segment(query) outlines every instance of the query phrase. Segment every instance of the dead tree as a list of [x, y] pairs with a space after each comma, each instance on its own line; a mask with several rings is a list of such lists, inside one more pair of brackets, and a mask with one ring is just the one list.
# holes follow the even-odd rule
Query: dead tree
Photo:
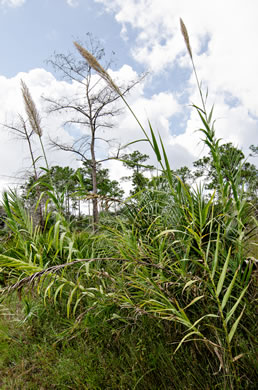
[[[115, 117], [120, 114], [121, 110], [118, 104], [119, 95], [113, 89], [106, 85], [98, 74], [92, 68], [85, 59], [80, 56], [78, 52], [74, 54], [56, 54], [48, 61], [57, 72], [60, 73], [63, 79], [76, 85], [76, 92], [72, 97], [64, 96], [58, 99], [54, 99], [50, 97], [43, 97], [48, 104], [48, 112], [51, 113], [59, 112], [68, 114], [68, 119], [64, 121], [63, 126], [71, 125], [86, 129], [86, 134], [75, 140], [73, 144], [67, 145], [62, 143], [59, 139], [51, 140], [52, 145], [56, 148], [74, 153], [91, 168], [93, 189], [92, 191], [93, 219], [93, 230], [96, 230], [98, 219], [98, 194], [97, 171], [98, 163], [109, 160], [111, 158], [118, 158], [119, 150], [114, 157], [108, 156], [102, 159], [96, 158], [98, 144], [102, 141], [109, 143], [112, 141], [110, 138], [101, 136], [101, 131], [105, 129], [109, 129], [113, 127]], [[100, 47], [99, 42], [95, 41], [88, 33], [88, 40], [86, 45], [90, 52], [95, 56], [98, 61], [103, 61], [105, 56], [104, 49]], [[121, 93], [126, 94], [141, 80], [133, 81], [125, 87], [120, 86]], [[106, 69], [110, 66], [110, 62], [103, 65]]]

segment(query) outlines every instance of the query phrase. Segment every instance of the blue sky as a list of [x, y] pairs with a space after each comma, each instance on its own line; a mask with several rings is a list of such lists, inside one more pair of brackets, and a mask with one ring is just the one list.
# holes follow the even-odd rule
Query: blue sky
[[8, 6], [7, 3], [0, 7], [0, 49], [2, 53], [0, 67], [0, 74], [11, 77], [22, 71], [26, 72], [34, 68], [38, 68], [42, 67], [47, 68], [46, 61], [55, 51], [66, 52], [72, 49], [72, 44], [73, 40], [79, 38], [83, 40], [86, 33], [89, 32], [100, 39], [107, 52], [115, 51], [119, 51], [119, 56], [116, 57], [117, 65], [121, 65], [122, 58], [126, 63], [133, 62], [128, 53], [130, 48], [129, 43], [121, 39], [120, 34], [120, 27], [111, 14], [105, 13], [102, 5], [90, 0], [80, 1], [80, 6], [69, 6], [65, 0], [27, 0], [25, 3], [15, 7]]
[[[188, 166], [205, 152], [199, 141], [197, 130], [200, 124], [195, 112], [189, 108], [191, 103], [200, 104], [190, 63], [180, 31], [178, 18], [182, 17], [187, 27], [199, 76], [205, 88], [209, 87], [209, 104], [215, 103], [215, 114], [217, 120], [217, 134], [227, 142], [232, 142], [247, 153], [249, 145], [257, 143], [258, 111], [258, 60], [257, 47], [258, 26], [257, 22], [258, 4], [257, 0], [197, 0], [193, 2], [187, 0], [0, 0], [0, 123], [14, 123], [18, 113], [24, 113], [20, 90], [20, 79], [25, 80], [42, 115], [44, 131], [44, 141], [47, 146], [49, 137], [57, 136], [71, 143], [75, 134], [84, 134], [81, 128], [72, 133], [62, 126], [61, 117], [47, 116], [41, 95], [59, 97], [64, 93], [73, 94], [77, 87], [63, 82], [46, 61], [54, 52], [67, 53], [74, 50], [73, 41], [79, 39], [83, 41], [87, 31], [100, 40], [108, 58], [114, 50], [115, 56], [110, 72], [116, 79], [126, 82], [138, 77], [144, 71], [148, 71], [148, 77], [132, 91], [129, 101], [144, 124], [150, 119], [154, 128], [159, 131], [166, 146], [172, 167]], [[0, 163], [0, 187], [6, 186], [9, 177], [24, 177], [24, 170], [30, 167], [26, 146], [1, 128]], [[143, 137], [133, 119], [126, 111], [117, 121], [109, 136], [121, 144]], [[72, 157], [49, 150], [49, 158], [53, 164], [77, 166], [78, 162]], [[126, 175], [124, 168], [115, 161], [108, 165], [114, 178]], [[145, 144], [138, 145], [142, 152], [149, 153], [153, 163], [153, 156]], [[98, 150], [99, 156], [103, 155], [108, 150]]]

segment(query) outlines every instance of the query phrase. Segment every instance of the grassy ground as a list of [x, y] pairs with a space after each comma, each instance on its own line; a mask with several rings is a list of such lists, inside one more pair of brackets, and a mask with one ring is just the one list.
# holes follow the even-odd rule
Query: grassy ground
[[[175, 345], [179, 337], [180, 329], [170, 322], [160, 322], [153, 318], [142, 316], [136, 320], [112, 307], [106, 313], [106, 317], [97, 318], [89, 315], [74, 329], [75, 320], [65, 319], [62, 307], [44, 307], [39, 299], [30, 297], [25, 301], [13, 296], [8, 303], [9, 309], [1, 305], [0, 340], [0, 383], [1, 389], [141, 389], [223, 389], [223, 381], [219, 368], [219, 360], [202, 345], [186, 344], [174, 355]], [[246, 354], [240, 363], [242, 389], [254, 389], [257, 381], [255, 362], [255, 350], [253, 345], [244, 345], [247, 330], [243, 326], [238, 336], [242, 348]], [[115, 312], [120, 315], [120, 320], [113, 317]], [[252, 328], [255, 323], [248, 323], [247, 326]]]

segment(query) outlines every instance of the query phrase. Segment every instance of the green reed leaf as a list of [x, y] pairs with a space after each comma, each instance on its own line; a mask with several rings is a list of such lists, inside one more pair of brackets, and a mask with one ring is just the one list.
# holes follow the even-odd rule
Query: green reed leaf
[[240, 320], [244, 312], [245, 308], [246, 307], [244, 307], [241, 313], [237, 319], [234, 323], [231, 329], [228, 337], [229, 339], [229, 343], [230, 343], [235, 333]]
[[237, 270], [236, 270], [232, 280], [223, 298], [221, 308], [222, 306], [222, 310], [223, 310], [229, 298], [230, 298], [231, 292], [235, 284], [235, 281], [237, 277], [239, 269], [239, 268], [238, 266]]
[[78, 286], [75, 286], [71, 292], [70, 293], [67, 303], [67, 318], [69, 318], [70, 314], [71, 305], [72, 303], [73, 297], [75, 293], [78, 288]]
[[226, 319], [226, 323], [228, 323], [228, 322], [234, 313], [241, 301], [243, 297], [249, 286], [248, 284], [243, 290], [240, 295], [237, 301], [233, 307], [232, 308], [227, 315], [225, 321]]
[[166, 168], [166, 172], [171, 189], [172, 189], [173, 181], [171, 171], [170, 165], [168, 160], [166, 152], [164, 147], [163, 142], [160, 135], [159, 136], [162, 148], [165, 164]]
[[157, 158], [158, 162], [161, 162], [161, 156], [158, 144], [154, 133], [151, 125], [150, 121], [148, 121], [149, 126], [152, 138], [153, 144], [154, 145], [152, 145]]
[[182, 338], [184, 339], [182, 339], [174, 352], [174, 354], [178, 351], [181, 346], [190, 336], [195, 335], [202, 336], [200, 332], [196, 331], [194, 331], [187, 334], [187, 335]]
[[216, 246], [214, 257], [213, 263], [212, 266], [212, 278], [214, 278], [218, 263], [218, 258], [220, 243], [220, 225], [218, 225], [217, 235]]
[[220, 293], [221, 292], [226, 275], [228, 268], [229, 261], [230, 259], [231, 252], [231, 248], [230, 246], [227, 257], [222, 270], [218, 283], [216, 293], [218, 297]]

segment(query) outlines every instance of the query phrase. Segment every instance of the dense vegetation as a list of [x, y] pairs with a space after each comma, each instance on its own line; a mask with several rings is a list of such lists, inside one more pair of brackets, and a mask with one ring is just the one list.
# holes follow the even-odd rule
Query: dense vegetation
[[[216, 138], [212, 109], [208, 111], [197, 77], [202, 107], [195, 106], [201, 122], [200, 134], [209, 151], [208, 155], [195, 163], [195, 169], [191, 171], [185, 167], [175, 172], [171, 170], [163, 143], [150, 126], [147, 132], [136, 118], [161, 167], [161, 173], [147, 180], [143, 172], [153, 167], [144, 164], [147, 157], [137, 152], [124, 156], [122, 160], [132, 171], [132, 190], [130, 200], [124, 201], [118, 183], [110, 182], [100, 166], [97, 181], [100, 185], [98, 193], [92, 193], [93, 184], [89, 171], [90, 165], [76, 172], [68, 168], [48, 167], [40, 174], [35, 170], [33, 176], [24, 184], [22, 193], [11, 191], [4, 193], [1, 212], [5, 225], [1, 228], [0, 259], [0, 280], [2, 293], [0, 304], [0, 387], [4, 389], [255, 389], [257, 380], [255, 353], [255, 307], [257, 280], [256, 266], [257, 248], [257, 169], [245, 160], [243, 153], [231, 144], [224, 144]], [[123, 94], [106, 72], [84, 48], [75, 44], [80, 53], [123, 101], [127, 104]], [[80, 211], [79, 205], [86, 197], [103, 203], [97, 224]], [[32, 99], [24, 83], [23, 91], [32, 130], [41, 138], [40, 126], [34, 126], [38, 119]], [[185, 25], [180, 23], [190, 57], [193, 62], [190, 44]], [[193, 183], [207, 174], [205, 185]], [[118, 199], [116, 209], [111, 206]], [[252, 146], [252, 152], [256, 153], [258, 149]]]

